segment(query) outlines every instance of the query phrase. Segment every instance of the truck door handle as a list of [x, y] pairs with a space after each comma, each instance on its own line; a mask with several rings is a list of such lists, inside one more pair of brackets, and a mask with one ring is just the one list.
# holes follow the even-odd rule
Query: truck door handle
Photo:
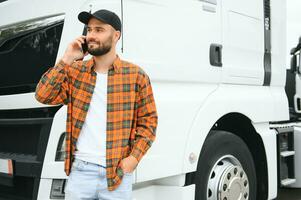
[[222, 45], [218, 44], [211, 44], [210, 47], [210, 63], [213, 67], [214, 66], [222, 67]]

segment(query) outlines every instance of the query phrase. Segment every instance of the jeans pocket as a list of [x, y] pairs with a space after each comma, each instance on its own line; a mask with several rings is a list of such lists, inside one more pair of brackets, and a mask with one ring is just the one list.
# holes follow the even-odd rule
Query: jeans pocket
[[133, 174], [133, 172], [125, 172], [120, 166], [120, 168], [122, 172], [123, 176], [132, 176]]
[[72, 166], [71, 170], [78, 171], [82, 171], [84, 169], [84, 165], [85, 165], [83, 161], [76, 159], [75, 159], [72, 165]]
[[124, 172], [124, 176], [132, 176], [133, 174], [133, 172]]

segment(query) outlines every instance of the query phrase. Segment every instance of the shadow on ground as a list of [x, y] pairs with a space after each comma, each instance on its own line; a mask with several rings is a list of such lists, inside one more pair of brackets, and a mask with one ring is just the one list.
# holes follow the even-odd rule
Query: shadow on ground
[[277, 200], [301, 200], [301, 189], [280, 189], [279, 194], [279, 196]]

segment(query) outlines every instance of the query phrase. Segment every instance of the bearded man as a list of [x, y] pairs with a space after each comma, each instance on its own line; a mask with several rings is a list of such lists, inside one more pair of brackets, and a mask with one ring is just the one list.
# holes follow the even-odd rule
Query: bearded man
[[[81, 199], [128, 200], [132, 199], [132, 188], [133, 172], [155, 139], [157, 124], [157, 113], [150, 80], [146, 73], [137, 65], [120, 59], [116, 52], [116, 45], [121, 36], [121, 20], [115, 13], [108, 10], [99, 10], [94, 13], [82, 12], [78, 15], [78, 19], [87, 26], [87, 35], [79, 37], [69, 44], [63, 56], [56, 65], [45, 72], [42, 76], [37, 86], [35, 96], [39, 102], [52, 105], [63, 104], [67, 105], [66, 147], [65, 172], [69, 176], [65, 191], [65, 199], [76, 200]], [[93, 57], [86, 61], [82, 61], [84, 57], [90, 53]], [[83, 47], [86, 42], [87, 52], [83, 51]]]

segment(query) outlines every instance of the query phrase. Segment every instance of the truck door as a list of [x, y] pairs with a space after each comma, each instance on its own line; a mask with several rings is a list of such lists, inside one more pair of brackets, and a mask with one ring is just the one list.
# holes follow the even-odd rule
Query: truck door
[[187, 1], [177, 0], [156, 0], [137, 1], [133, 1], [124, 1], [124, 55], [130, 60], [135, 61], [144, 67], [149, 74], [151, 74], [153, 79], [176, 81], [191, 81], [207, 83], [218, 83], [220, 79], [220, 64], [218, 60], [218, 48], [212, 56], [217, 58], [215, 64], [210, 64], [209, 54], [210, 52], [210, 46], [214, 44], [218, 46], [221, 42], [220, 0], [200, 0], [196, 1], [192, 0]]
[[189, 130], [194, 118], [196, 115], [200, 106], [205, 100], [218, 86], [221, 76], [221, 14], [220, 10], [221, 0], [150, 0], [138, 1], [135, 0], [131, 1], [124, 1], [124, 58], [139, 65], [147, 72], [151, 79], [160, 121], [157, 130], [157, 138], [150, 150], [140, 163], [137, 169], [137, 182], [150, 180], [182, 173], [183, 162], [188, 162], [188, 158], [184, 158], [184, 151]]
[[263, 2], [262, 0], [247, 0], [243, 1], [229, 0], [222, 0], [222, 34], [223, 56], [223, 69], [222, 82], [225, 83], [239, 84], [258, 85], [262, 85], [264, 77], [264, 64], [263, 60], [264, 52], [264, 41]]

